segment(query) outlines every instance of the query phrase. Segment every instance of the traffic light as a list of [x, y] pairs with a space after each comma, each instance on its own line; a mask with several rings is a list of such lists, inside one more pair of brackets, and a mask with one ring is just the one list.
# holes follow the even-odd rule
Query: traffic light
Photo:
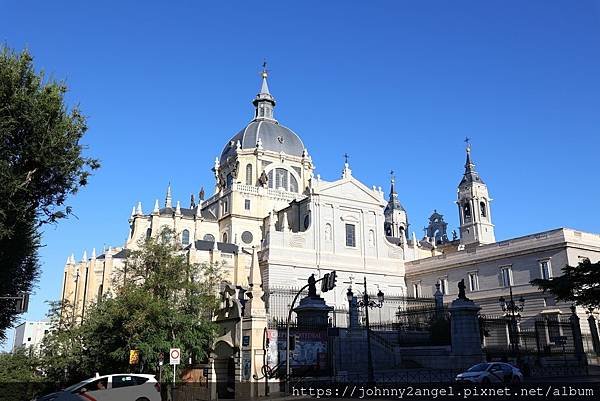
[[329, 275], [328, 280], [328, 290], [333, 290], [335, 287], [337, 278], [336, 271], [332, 271]]
[[336, 271], [332, 271], [331, 273], [326, 273], [323, 277], [323, 279], [321, 283], [321, 292], [326, 292], [331, 290], [335, 288], [337, 278]]
[[17, 299], [16, 308], [17, 313], [25, 313], [28, 311], [29, 297], [30, 293], [21, 293], [19, 296], [21, 297]]
[[329, 280], [330, 274], [328, 273], [326, 273], [323, 278], [321, 282], [321, 292], [327, 292], [329, 289]]

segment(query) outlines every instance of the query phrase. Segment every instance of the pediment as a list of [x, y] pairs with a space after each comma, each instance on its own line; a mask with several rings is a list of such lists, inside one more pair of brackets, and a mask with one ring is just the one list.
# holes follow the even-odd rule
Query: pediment
[[372, 203], [382, 205], [385, 203], [378, 195], [378, 194], [361, 183], [357, 180], [351, 177], [328, 183], [320, 186], [318, 192], [322, 196], [329, 196], [337, 198], [350, 200], [367, 203]]

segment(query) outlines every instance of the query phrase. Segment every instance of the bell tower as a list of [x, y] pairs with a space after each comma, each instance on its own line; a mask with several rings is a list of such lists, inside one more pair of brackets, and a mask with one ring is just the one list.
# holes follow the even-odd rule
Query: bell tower
[[475, 169], [475, 165], [471, 159], [471, 146], [468, 139], [467, 140], [465, 171], [464, 175], [458, 187], [458, 198], [457, 203], [459, 211], [460, 231], [460, 244], [486, 244], [495, 242], [494, 226], [491, 219], [490, 200], [487, 187]]
[[385, 220], [384, 227], [386, 236], [403, 239], [404, 242], [407, 238], [408, 228], [409, 225], [406, 211], [400, 202], [395, 187], [395, 179], [394, 172], [390, 171], [390, 191], [388, 203], [384, 211]]

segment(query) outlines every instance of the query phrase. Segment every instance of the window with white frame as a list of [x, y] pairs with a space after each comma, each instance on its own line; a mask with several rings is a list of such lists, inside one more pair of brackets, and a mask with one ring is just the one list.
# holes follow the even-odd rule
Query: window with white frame
[[250, 210], [251, 206], [251, 201], [248, 199], [246, 199], [244, 203], [245, 207], [245, 210]]
[[504, 287], [508, 287], [513, 285], [512, 274], [512, 267], [510, 266], [504, 266], [500, 268], [500, 275], [501, 285]]
[[540, 273], [540, 277], [543, 279], [547, 279], [545, 280], [552, 278], [552, 273], [550, 261], [548, 258], [547, 260], [543, 260], [539, 261]]
[[448, 281], [447, 277], [443, 277], [438, 279], [438, 283], [440, 286], [440, 292], [444, 295], [448, 295]]
[[421, 296], [421, 282], [419, 281], [413, 283], [413, 294], [415, 298], [420, 298]]
[[345, 225], [346, 231], [346, 246], [351, 247], [356, 247], [356, 240], [355, 225], [353, 224], [347, 224]]
[[479, 289], [479, 288], [478, 272], [469, 272], [468, 275], [469, 288], [471, 292], [480, 290]]

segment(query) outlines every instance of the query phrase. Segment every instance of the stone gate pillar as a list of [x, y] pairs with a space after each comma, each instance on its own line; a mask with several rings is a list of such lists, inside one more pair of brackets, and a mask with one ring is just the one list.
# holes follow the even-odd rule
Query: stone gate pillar
[[570, 307], [572, 313], [569, 319], [573, 336], [575, 354], [580, 364], [585, 365], [587, 362], [584, 349], [583, 342], [580, 325], [580, 320], [576, 312], [576, 308], [574, 305]]
[[600, 355], [600, 340], [598, 330], [597, 322], [593, 315], [590, 312], [590, 316], [588, 318], [588, 322], [592, 339], [593, 349], [596, 354], [596, 355]]
[[481, 342], [478, 313], [481, 308], [472, 301], [466, 297], [464, 290], [464, 280], [459, 283], [459, 295], [457, 299], [452, 302], [450, 307], [451, 331], [451, 367], [459, 369], [466, 368], [474, 364], [485, 361], [481, 346]]

